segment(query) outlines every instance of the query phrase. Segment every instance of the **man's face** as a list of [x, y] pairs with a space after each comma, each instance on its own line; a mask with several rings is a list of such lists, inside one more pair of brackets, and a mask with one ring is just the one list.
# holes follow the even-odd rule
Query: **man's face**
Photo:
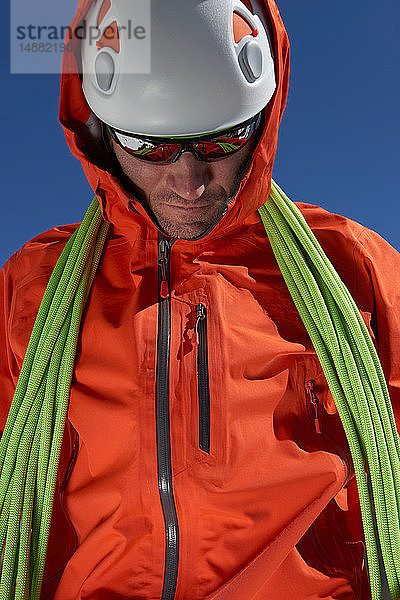
[[207, 231], [223, 212], [228, 199], [236, 190], [243, 175], [242, 171], [251, 155], [259, 136], [255, 133], [245, 147], [230, 156], [213, 162], [200, 161], [190, 152], [184, 152], [175, 163], [164, 165], [150, 163], [132, 156], [122, 148], [107, 133], [109, 143], [122, 170], [131, 185], [136, 196], [141, 200], [145, 207], [150, 209], [156, 218], [158, 223], [167, 235], [178, 238], [192, 238], [200, 236]]

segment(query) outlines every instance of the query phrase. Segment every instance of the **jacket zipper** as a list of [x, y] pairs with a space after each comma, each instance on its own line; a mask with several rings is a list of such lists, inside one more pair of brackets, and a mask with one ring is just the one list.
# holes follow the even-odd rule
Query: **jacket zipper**
[[209, 381], [208, 359], [207, 336], [207, 309], [202, 303], [196, 306], [196, 316], [195, 331], [197, 346], [197, 367], [198, 389], [199, 415], [199, 447], [205, 452], [210, 453], [210, 404]]
[[314, 390], [314, 384], [315, 384], [314, 380], [309, 380], [306, 385], [306, 391], [308, 399], [312, 405], [314, 410], [314, 426], [317, 434], [322, 434], [322, 432], [319, 417], [319, 399], [316, 394]]
[[175, 240], [166, 238], [160, 234], [158, 242], [159, 253], [158, 258], [158, 288], [159, 292], [158, 305], [158, 329], [157, 352], [156, 387], [156, 417], [158, 480], [160, 497], [165, 525], [166, 541], [164, 577], [163, 587], [161, 600], [174, 600], [177, 582], [179, 555], [179, 531], [177, 515], [173, 492], [172, 479], [169, 407], [169, 369], [170, 347], [171, 319], [170, 292], [170, 255], [171, 247]]
[[313, 423], [317, 434], [324, 436], [336, 451], [339, 457], [342, 461], [346, 469], [346, 479], [343, 486], [347, 485], [350, 471], [349, 459], [346, 452], [344, 450], [332, 437], [325, 432], [323, 434], [320, 419], [320, 401], [314, 389], [315, 384], [315, 380], [308, 380], [306, 384], [306, 395], [308, 402], [312, 405], [314, 413]]
[[74, 443], [68, 464], [66, 469], [64, 478], [63, 487], [65, 487], [65, 485], [68, 481], [70, 477], [76, 461], [79, 447], [79, 435], [80, 434], [76, 433]]

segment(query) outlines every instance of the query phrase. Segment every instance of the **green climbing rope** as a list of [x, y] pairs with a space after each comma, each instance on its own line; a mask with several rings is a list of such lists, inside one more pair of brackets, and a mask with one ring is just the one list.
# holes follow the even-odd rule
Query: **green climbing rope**
[[[373, 527], [373, 510], [375, 510], [380, 545], [389, 588], [392, 600], [400, 599], [400, 443], [387, 386], [377, 352], [356, 304], [297, 207], [283, 192], [274, 181], [267, 202], [258, 210], [282, 274], [319, 358], [346, 434], [354, 465], [359, 496], [367, 553], [369, 578], [373, 600], [381, 600], [381, 577], [379, 566], [378, 550]], [[369, 494], [367, 476], [371, 480], [373, 499]]]
[[99, 203], [95, 196], [82, 222], [68, 241], [52, 273], [42, 300], [24, 359], [8, 417], [0, 443], [0, 546], [3, 550], [0, 595], [0, 600], [39, 600], [44, 569], [59, 460], [68, 404], [78, 337], [83, 309], [87, 301], [110, 225], [102, 219]]

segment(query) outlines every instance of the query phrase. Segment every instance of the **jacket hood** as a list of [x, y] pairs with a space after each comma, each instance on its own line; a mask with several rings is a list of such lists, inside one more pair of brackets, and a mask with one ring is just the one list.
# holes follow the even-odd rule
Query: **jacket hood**
[[[82, 90], [80, 43], [75, 35], [70, 41], [67, 33], [65, 40], [65, 50], [62, 57], [60, 91], [59, 119], [71, 152], [81, 163], [89, 183], [100, 201], [103, 218], [112, 224], [116, 235], [121, 235], [134, 240], [138, 234], [138, 229], [155, 228], [154, 224], [142, 203], [124, 187], [115, 169], [115, 165], [103, 144], [101, 124], [88, 105]], [[276, 90], [271, 100], [264, 110], [264, 127], [247, 169], [234, 196], [229, 200], [227, 212], [205, 237], [213, 237], [235, 226], [260, 221], [257, 210], [265, 201], [270, 191], [272, 170], [277, 147], [279, 125], [283, 114], [287, 98], [289, 79], [289, 40], [277, 7], [273, 0], [264, 0], [270, 24], [270, 33], [275, 59]], [[74, 31], [89, 10], [93, 0], [80, 0], [69, 30]]]

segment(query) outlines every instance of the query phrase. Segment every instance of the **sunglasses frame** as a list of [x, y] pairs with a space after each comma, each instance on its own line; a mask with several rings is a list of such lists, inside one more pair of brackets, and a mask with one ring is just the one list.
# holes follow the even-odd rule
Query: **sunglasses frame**
[[[262, 119], [262, 111], [255, 116], [236, 126], [231, 128], [198, 136], [178, 137], [162, 137], [135, 135], [104, 124], [114, 141], [126, 152], [135, 158], [150, 163], [164, 165], [176, 162], [185, 151], [189, 151], [193, 153], [197, 160], [208, 162], [213, 162], [225, 159], [234, 154], [245, 147], [258, 129]], [[219, 157], [209, 158], [209, 160], [196, 150], [194, 144], [219, 138], [236, 131], [247, 127], [252, 126], [246, 142], [239, 148]], [[155, 147], [170, 144], [181, 146], [178, 150], [165, 160], [154, 160], [148, 159], [144, 156], [137, 156], [131, 153], [123, 145], [118, 138], [116, 133], [150, 143], [155, 144]]]

